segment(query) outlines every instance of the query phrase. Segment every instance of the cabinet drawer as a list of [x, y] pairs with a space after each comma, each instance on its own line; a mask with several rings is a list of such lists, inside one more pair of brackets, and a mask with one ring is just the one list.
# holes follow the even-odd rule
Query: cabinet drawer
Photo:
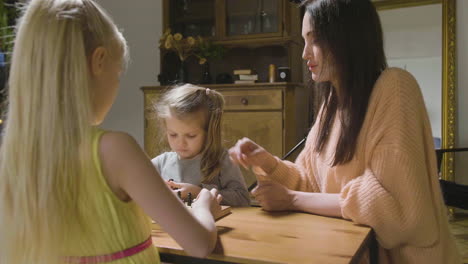
[[281, 110], [283, 105], [282, 90], [244, 90], [242, 91], [221, 91], [224, 97], [226, 103], [225, 110]]

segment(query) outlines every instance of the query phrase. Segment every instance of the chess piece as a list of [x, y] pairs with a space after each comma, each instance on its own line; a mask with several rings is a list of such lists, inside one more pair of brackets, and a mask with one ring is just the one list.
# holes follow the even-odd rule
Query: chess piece
[[190, 191], [188, 194], [187, 201], [188, 199], [187, 204], [187, 206], [191, 206], [192, 204], [192, 195]]

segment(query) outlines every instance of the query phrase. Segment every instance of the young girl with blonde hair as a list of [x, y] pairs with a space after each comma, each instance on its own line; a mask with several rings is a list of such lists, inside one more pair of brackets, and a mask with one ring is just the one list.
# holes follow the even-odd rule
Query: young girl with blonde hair
[[222, 204], [234, 206], [248, 206], [250, 202], [249, 194], [243, 177], [238, 166], [232, 163], [222, 145], [221, 125], [224, 105], [224, 100], [221, 94], [213, 90], [189, 84], [185, 84], [174, 88], [165, 93], [156, 106], [156, 111], [172, 152], [166, 152], [154, 158], [152, 162], [170, 187], [176, 192], [180, 191], [182, 200], [186, 198], [189, 192], [195, 197], [202, 188], [212, 189], [217, 187], [223, 198]]
[[9, 100], [7, 120], [0, 151], [0, 264], [102, 263], [111, 261], [116, 264], [131, 263], [159, 263], [158, 253], [151, 240], [151, 223], [145, 212], [159, 223], [189, 254], [204, 258], [214, 247], [217, 235], [213, 215], [220, 210], [217, 190], [202, 190], [190, 213], [159, 176], [150, 161], [132, 137], [124, 133], [103, 131], [93, 126], [101, 123], [114, 101], [127, 52], [125, 40], [108, 15], [93, 0], [32, 0], [28, 4], [18, 24], [9, 82]]

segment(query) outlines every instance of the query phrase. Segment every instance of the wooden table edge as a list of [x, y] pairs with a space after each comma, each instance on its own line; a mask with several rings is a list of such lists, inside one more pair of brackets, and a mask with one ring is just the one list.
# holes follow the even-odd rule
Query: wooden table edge
[[351, 259], [350, 264], [356, 264], [360, 263], [362, 258], [367, 250], [369, 250], [369, 256], [370, 264], [374, 264], [377, 263], [378, 253], [378, 248], [374, 230], [372, 228], [368, 233], [366, 237]]

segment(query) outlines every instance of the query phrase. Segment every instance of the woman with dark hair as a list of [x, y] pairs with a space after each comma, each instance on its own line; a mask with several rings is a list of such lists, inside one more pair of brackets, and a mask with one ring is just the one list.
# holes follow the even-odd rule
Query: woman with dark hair
[[305, 44], [303, 55], [320, 96], [321, 106], [304, 148], [294, 163], [280, 160], [249, 139], [243, 137], [230, 151], [231, 159], [245, 167], [251, 167], [258, 177], [259, 183], [252, 193], [265, 210], [293, 210], [348, 219], [360, 224], [368, 225], [374, 229], [379, 243], [379, 263], [461, 263], [454, 241], [449, 229], [445, 206], [443, 202], [439, 185], [431, 129], [420, 88], [411, 74], [401, 69], [387, 67], [384, 51], [381, 24], [375, 8], [369, 0], [306, 0], [303, 4], [306, 10], [301, 31]]

